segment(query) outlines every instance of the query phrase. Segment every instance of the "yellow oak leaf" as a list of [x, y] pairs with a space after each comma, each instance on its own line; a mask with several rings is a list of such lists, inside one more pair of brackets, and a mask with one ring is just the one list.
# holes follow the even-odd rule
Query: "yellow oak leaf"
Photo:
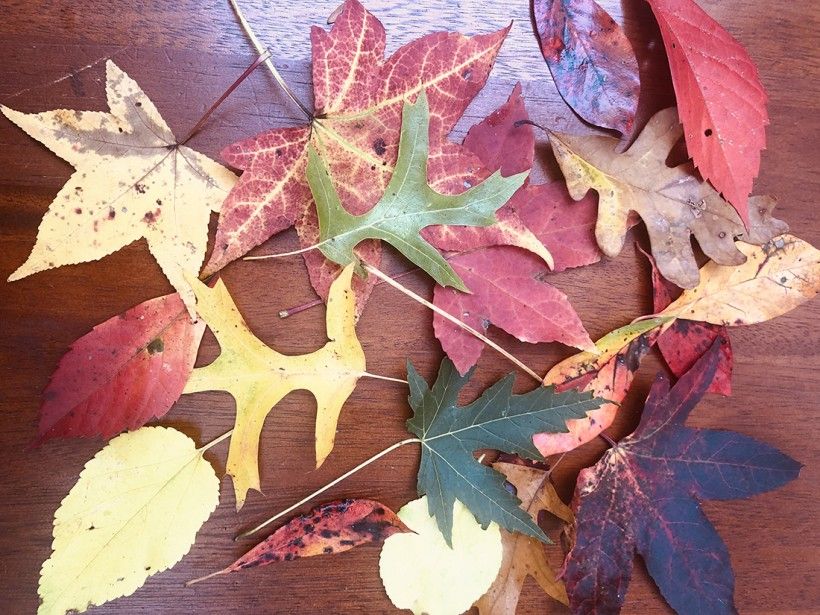
[[[563, 584], [547, 561], [543, 542], [519, 533], [511, 533], [502, 529], [503, 558], [499, 574], [489, 589], [475, 604], [481, 615], [504, 615], [515, 612], [521, 591], [527, 576], [532, 576], [545, 593], [563, 604], [568, 605], [568, 598]], [[546, 510], [566, 523], [571, 524], [574, 518], [571, 510], [561, 501], [545, 471], [512, 463], [498, 462], [493, 464], [494, 469], [504, 474], [509, 482], [516, 488], [516, 495], [521, 501], [521, 508], [528, 512], [537, 523], [540, 510]]]
[[5, 116], [77, 169], [52, 202], [40, 225], [36, 242], [26, 262], [8, 278], [13, 281], [47, 269], [99, 259], [143, 237], [166, 276], [190, 308], [193, 304], [193, 294], [184, 277], [184, 271], [199, 271], [206, 251], [208, 225], [211, 211], [218, 211], [237, 178], [231, 171], [207, 157], [187, 147], [180, 145], [152, 102], [130, 77], [109, 60], [106, 65], [106, 92], [110, 112], [80, 111], [62, 109], [31, 114], [0, 107]]
[[415, 615], [458, 615], [469, 609], [471, 604], [488, 589], [497, 575], [502, 561], [502, 545], [499, 525], [492, 523], [484, 530], [472, 514], [458, 499], [454, 501], [452, 536], [452, 548], [448, 545], [435, 520], [428, 512], [427, 496], [408, 502], [398, 513], [399, 518], [415, 533], [395, 534], [385, 540], [380, 557], [380, 575], [389, 598], [398, 609], [410, 609]]
[[764, 196], [750, 198], [750, 222], [748, 231], [735, 210], [707, 183], [700, 180], [689, 163], [669, 168], [665, 162], [671, 150], [683, 135], [675, 107], [656, 113], [630, 148], [624, 153], [617, 153], [618, 139], [607, 136], [579, 136], [550, 133], [550, 141], [573, 199], [580, 200], [591, 189], [597, 191], [599, 198], [596, 238], [598, 245], [607, 256], [615, 257], [623, 248], [630, 210], [636, 212], [644, 220], [651, 243], [652, 253], [663, 276], [683, 288], [693, 288], [698, 282], [698, 270], [689, 235], [694, 235], [703, 251], [713, 260], [725, 265], [743, 264], [744, 256], [733, 244], [736, 237], [760, 245], [789, 229], [785, 223], [770, 216], [775, 200]]
[[308, 354], [291, 356], [281, 354], [266, 345], [251, 332], [221, 279], [212, 289], [192, 277], [188, 277], [197, 296], [197, 310], [216, 336], [221, 348], [220, 356], [206, 367], [195, 369], [186, 385], [184, 393], [214, 390], [228, 391], [236, 400], [236, 419], [227, 462], [227, 473], [233, 477], [237, 509], [242, 507], [249, 489], [260, 490], [258, 459], [259, 438], [266, 416], [283, 397], [292, 391], [301, 389], [311, 391], [317, 402], [316, 429], [316, 453], [317, 467], [322, 464], [333, 448], [337, 423], [341, 408], [365, 370], [365, 355], [355, 333], [355, 297], [350, 287], [353, 268], [350, 264], [331, 285], [327, 306], [326, 321], [328, 342], [320, 349]]
[[722, 266], [710, 261], [700, 271], [700, 284], [693, 289], [684, 291], [679, 298], [664, 309], [661, 315], [728, 326], [748, 325], [763, 322], [783, 314], [814, 297], [820, 290], [820, 252], [810, 244], [792, 235], [782, 235], [760, 246], [737, 242], [737, 247], [746, 257], [745, 263], [735, 267]]
[[188, 552], [199, 529], [218, 505], [219, 481], [212, 466], [202, 456], [204, 449], [197, 449], [190, 438], [171, 428], [145, 427], [115, 437], [89, 462], [55, 514], [51, 557], [42, 566], [39, 587], [41, 601], [39, 615], [61, 615], [67, 612], [84, 612], [87, 608], [133, 593], [152, 575], [172, 567]]

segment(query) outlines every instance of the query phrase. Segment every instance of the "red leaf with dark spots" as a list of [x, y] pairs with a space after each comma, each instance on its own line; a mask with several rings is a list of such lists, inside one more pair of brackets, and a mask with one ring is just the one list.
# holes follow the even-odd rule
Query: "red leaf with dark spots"
[[745, 498], [774, 489], [798, 477], [800, 464], [774, 448], [735, 432], [685, 427], [687, 417], [711, 384], [719, 358], [718, 342], [670, 390], [668, 380], [659, 374], [647, 398], [641, 422], [635, 432], [610, 449], [594, 467], [583, 470], [578, 478], [573, 504], [576, 516], [575, 543], [566, 560], [564, 577], [573, 613], [615, 614], [620, 611], [629, 584], [635, 552], [642, 556], [651, 575], [667, 602], [680, 614], [735, 614], [733, 600], [734, 578], [727, 548], [701, 509], [699, 501]]
[[76, 341], [60, 363], [43, 395], [37, 444], [54, 437], [101, 436], [106, 439], [126, 429], [136, 429], [152, 419], [162, 417], [180, 396], [193, 367], [205, 326], [203, 321], [191, 322], [186, 309], [177, 293], [146, 301], [98, 325], [90, 332]]
[[658, 22], [668, 57], [688, 152], [701, 173], [734, 207], [748, 228], [749, 221], [747, 200], [760, 167], [760, 152], [765, 146], [765, 125], [769, 123], [766, 108], [767, 96], [761, 83], [756, 66], [742, 45], [692, 0], [648, 0]]
[[348, 499], [324, 504], [314, 509], [310, 513], [294, 518], [225, 569], [208, 576], [220, 575], [281, 561], [287, 561], [310, 556], [339, 553], [367, 543], [377, 543], [396, 533], [411, 532], [392, 510], [373, 500], [359, 499]]
[[558, 89], [565, 101], [585, 120], [595, 125], [616, 130], [625, 135], [631, 134], [637, 109], [640, 87], [638, 62], [631, 44], [621, 28], [604, 9], [593, 0], [533, 0], [533, 14], [542, 52]]
[[[727, 396], [731, 395], [731, 379], [733, 363], [733, 353], [727, 327], [694, 321], [678, 319], [657, 339], [657, 346], [674, 376], [679, 377], [686, 373], [702, 355], [710, 349], [716, 339], [720, 340], [720, 356], [715, 376], [707, 392], [717, 393]], [[674, 299], [673, 293], [679, 293], [680, 289], [663, 277], [657, 267], [652, 256], [639, 248], [650, 262], [652, 270], [653, 294], [653, 308], [656, 314], [664, 310]]]

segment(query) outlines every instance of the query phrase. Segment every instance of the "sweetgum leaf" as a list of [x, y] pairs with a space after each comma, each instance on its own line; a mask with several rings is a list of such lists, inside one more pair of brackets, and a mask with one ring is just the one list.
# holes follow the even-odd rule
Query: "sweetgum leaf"
[[436, 192], [427, 184], [427, 159], [429, 151], [429, 108], [426, 96], [422, 91], [414, 103], [405, 103], [398, 157], [393, 174], [383, 196], [369, 212], [358, 216], [348, 213], [343, 206], [329, 170], [316, 150], [311, 146], [308, 151], [307, 177], [317, 208], [320, 230], [319, 248], [326, 257], [344, 266], [358, 260], [352, 250], [365, 239], [380, 239], [388, 242], [442, 285], [466, 290], [466, 286], [440, 253], [418, 234], [424, 227], [437, 224], [488, 226], [495, 221], [494, 214], [525, 181], [527, 173], [520, 173], [504, 179], [499, 172], [459, 195], [446, 195]]
[[636, 431], [607, 452], [596, 465], [579, 473], [573, 505], [576, 516], [576, 541], [566, 560], [565, 581], [573, 613], [619, 613], [631, 575], [634, 552], [640, 554], [667, 602], [680, 614], [727, 614], [736, 612], [733, 602], [734, 579], [727, 548], [702, 511], [698, 500], [724, 500], [742, 498], [772, 490], [796, 478], [801, 466], [785, 454], [752, 438], [733, 432], [685, 427], [685, 420], [711, 384], [719, 357], [719, 342], [715, 344], [670, 390], [668, 380], [659, 374], [646, 401], [641, 422]]
[[445, 359], [441, 364], [436, 382], [431, 389], [408, 361], [409, 402], [415, 415], [407, 421], [408, 430], [422, 440], [422, 451], [417, 488], [420, 495], [427, 494], [429, 513], [434, 516], [448, 544], [451, 540], [454, 500], [462, 501], [484, 527], [495, 521], [507, 530], [520, 532], [546, 542], [547, 538], [530, 516], [519, 507], [520, 501], [505, 489], [503, 475], [476, 461], [472, 452], [484, 448], [496, 449], [531, 459], [543, 459], [531, 440], [535, 432], [566, 432], [566, 419], [581, 417], [601, 404], [602, 399], [593, 399], [591, 394], [574, 392], [556, 393], [552, 387], [541, 387], [522, 395], [512, 395], [514, 375], [510, 374], [485, 391], [479, 399], [463, 408], [457, 405], [458, 393], [470, 376], [460, 377], [451, 361]]

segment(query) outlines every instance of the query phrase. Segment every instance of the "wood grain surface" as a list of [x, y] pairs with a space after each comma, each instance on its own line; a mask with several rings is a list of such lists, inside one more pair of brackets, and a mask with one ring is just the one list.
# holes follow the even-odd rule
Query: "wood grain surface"
[[[235, 513], [230, 480], [223, 480], [221, 505], [203, 528], [190, 552], [176, 568], [152, 578], [137, 593], [91, 611], [97, 613], [393, 613], [378, 576], [378, 547], [364, 547], [339, 556], [301, 560], [235, 574], [185, 589], [182, 582], [225, 566], [255, 543], [232, 536], [293, 502], [385, 446], [405, 437], [406, 389], [399, 385], [363, 378], [342, 412], [335, 450], [320, 471], [312, 470], [314, 401], [306, 392], [291, 394], [269, 415], [260, 451], [264, 495], [252, 493], [240, 514]], [[59, 107], [104, 110], [104, 58], [111, 57], [141, 84], [177, 135], [184, 134], [255, 56], [224, 0], [0, 0], [0, 103], [31, 113]], [[0, 281], [0, 601], [4, 613], [34, 613], [40, 564], [49, 556], [52, 516], [84, 465], [103, 445], [100, 440], [61, 440], [31, 451], [41, 392], [68, 345], [96, 324], [170, 288], [141, 240], [98, 262], [44, 272], [11, 284]], [[737, 578], [736, 601], [741, 613], [820, 613], [817, 516], [820, 499], [818, 333], [818, 300], [772, 322], [731, 331], [735, 352], [734, 395], [706, 397], [689, 424], [736, 430], [766, 441], [806, 464], [799, 479], [779, 491], [748, 500], [705, 504], [706, 512], [728, 544]], [[817, 46], [820, 13], [813, 2], [728, 1], [700, 0], [700, 4], [744, 43], [759, 67], [770, 98], [771, 123], [756, 192], [778, 196], [780, 214], [802, 238], [820, 246], [817, 218], [820, 75]], [[532, 119], [565, 131], [590, 132], [562, 102], [553, 86], [530, 25], [528, 3], [485, 0], [365, 1], [388, 30], [388, 52], [424, 33], [444, 28], [470, 33], [491, 31], [515, 20], [489, 82], [452, 135], [460, 140], [468, 127], [505, 100], [516, 80], [521, 82]], [[68, 165], [0, 116], [0, 279], [4, 279], [28, 256], [44, 211], [72, 171]], [[314, 298], [301, 260], [295, 258], [269, 263], [233, 263], [223, 276], [251, 328], [266, 342], [287, 353], [310, 351], [323, 343], [323, 307], [281, 321], [276, 312]], [[376, 289], [358, 327], [371, 372], [402, 378], [408, 356], [430, 378], [443, 354], [432, 336], [430, 312], [383, 285]], [[573, 300], [593, 339], [651, 309], [648, 267], [629, 242], [619, 258], [549, 278]], [[310, 102], [309, 26], [324, 24], [338, 0], [244, 0], [249, 19], [300, 97]], [[303, 120], [263, 68], [258, 70], [230, 97], [189, 145], [215, 157], [223, 146], [268, 127], [297, 124]], [[642, 120], [673, 101], [660, 38], [643, 0], [601, 3], [624, 25], [639, 54], [643, 73]], [[407, 446], [328, 493], [326, 497], [373, 497], [396, 509], [414, 497], [418, 451]], [[226, 393], [183, 396], [164, 421], [204, 443], [231, 428], [234, 402]], [[645, 362], [610, 435], [622, 438], [636, 425], [641, 402], [662, 362], [654, 353]], [[495, 331], [491, 336], [541, 373], [573, 351], [555, 344], [532, 346]], [[640, 563], [629, 588], [624, 612], [645, 614], [670, 612]], [[568, 500], [578, 468], [594, 463], [607, 446], [600, 439], [570, 454], [556, 473], [561, 495]], [[467, 401], [512, 367], [486, 350], [462, 401]], [[567, 613], [527, 581], [518, 613]], [[542, 139], [538, 146], [538, 177], [557, 177], [556, 167]], [[295, 234], [286, 232], [261, 248], [277, 252], [296, 245]], [[416, 273], [404, 279], [411, 288], [429, 297], [432, 283]], [[208, 332], [197, 364], [211, 362], [219, 349]], [[222, 472], [226, 451], [223, 444], [207, 454]], [[395, 256], [384, 264], [390, 273], [409, 269], [408, 263]], [[527, 390], [536, 384], [521, 374], [517, 388]], [[552, 563], [560, 564], [558, 546], [549, 548]]]

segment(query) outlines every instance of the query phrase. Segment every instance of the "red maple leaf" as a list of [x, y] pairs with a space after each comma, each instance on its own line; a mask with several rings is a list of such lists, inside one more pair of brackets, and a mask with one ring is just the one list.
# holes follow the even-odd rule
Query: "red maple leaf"
[[651, 6], [659, 25], [668, 58], [680, 116], [684, 129], [687, 149], [703, 177], [711, 182], [735, 208], [747, 227], [749, 223], [747, 200], [760, 167], [760, 152], [765, 146], [765, 125], [769, 123], [766, 108], [767, 96], [761, 83], [756, 66], [742, 45], [692, 0], [647, 0]]
[[727, 547], [700, 508], [699, 501], [745, 498], [777, 488], [797, 477], [801, 465], [775, 448], [734, 432], [686, 427], [685, 420], [711, 384], [718, 361], [720, 343], [716, 343], [670, 390], [667, 378], [659, 374], [645, 403], [642, 420], [635, 432], [610, 449], [596, 465], [580, 472], [572, 505], [576, 515], [575, 544], [567, 557], [564, 576], [573, 613], [614, 614], [620, 611], [630, 579], [635, 551], [642, 556], [650, 573], [667, 602], [679, 613], [735, 614], [733, 599], [734, 579]]
[[192, 323], [180, 296], [175, 293], [146, 301], [96, 326], [87, 334], [77, 340], [62, 358], [43, 395], [37, 443], [56, 437], [75, 437], [99, 435], [107, 439], [126, 429], [136, 429], [152, 419], [162, 417], [179, 398], [193, 367], [205, 326], [202, 320]]
[[[310, 126], [271, 130], [228, 147], [222, 154], [227, 162], [245, 171], [223, 206], [213, 254], [204, 271], [207, 275], [295, 222], [303, 246], [314, 245], [318, 239], [318, 223], [305, 176], [306, 148], [308, 141], [320, 152], [336, 181], [337, 190], [346, 209], [353, 214], [365, 213], [380, 199], [392, 173], [397, 154], [403, 102], [426, 90], [430, 111], [431, 158], [446, 145], [446, 137], [473, 98], [483, 86], [509, 28], [470, 37], [448, 32], [431, 33], [403, 46], [385, 61], [385, 32], [381, 23], [356, 0], [347, 0], [329, 32], [317, 27], [311, 29], [315, 116]], [[305, 255], [312, 284], [323, 299], [339, 268], [314, 251]], [[361, 258], [377, 265], [380, 247], [374, 241], [358, 247]], [[371, 278], [357, 281], [360, 308], [375, 280]]]
[[[562, 183], [523, 186], [498, 213], [499, 223], [490, 228], [434, 227], [425, 230], [425, 237], [441, 249], [461, 252], [450, 256], [449, 261], [471, 290], [470, 294], [435, 286], [433, 303], [477, 329], [486, 331], [490, 322], [522, 340], [534, 343], [556, 341], [583, 348], [591, 348], [592, 342], [565, 294], [544, 281], [549, 269], [532, 244], [546, 247], [554, 256], [554, 270], [595, 263], [602, 257], [594, 236], [596, 213], [595, 199], [588, 197], [577, 203], [571, 200]], [[452, 172], [448, 179], [450, 186], [482, 179], [498, 169], [505, 175], [530, 169], [533, 160], [534, 136], [521, 95], [521, 86], [516, 86], [509, 98], [498, 110], [470, 129], [462, 145], [477, 159], [480, 168], [473, 167], [460, 176]], [[434, 331], [444, 350], [462, 375], [476, 363], [483, 349], [483, 343], [439, 315], [434, 315]], [[452, 171], [459, 168], [456, 164], [443, 165]], [[470, 160], [462, 154], [460, 161]]]
[[585, 120], [595, 125], [620, 131], [624, 135], [631, 134], [638, 104], [640, 86], [638, 62], [634, 50], [622, 29], [603, 8], [593, 0], [533, 0], [533, 15], [543, 54], [559, 92], [572, 109]]

